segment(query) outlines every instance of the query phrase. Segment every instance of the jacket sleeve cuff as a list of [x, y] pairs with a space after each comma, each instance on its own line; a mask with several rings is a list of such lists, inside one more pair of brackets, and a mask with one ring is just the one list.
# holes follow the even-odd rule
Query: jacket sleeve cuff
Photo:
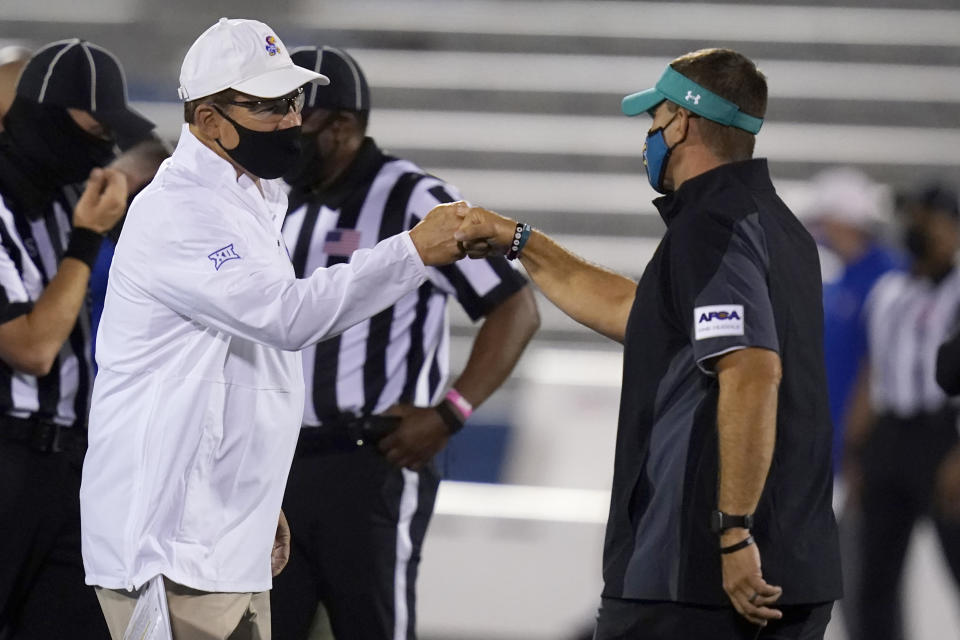
[[427, 276], [427, 269], [415, 245], [410, 237], [409, 230], [397, 235], [400, 242], [410, 256], [413, 261], [419, 268], [421, 274], [425, 279]]

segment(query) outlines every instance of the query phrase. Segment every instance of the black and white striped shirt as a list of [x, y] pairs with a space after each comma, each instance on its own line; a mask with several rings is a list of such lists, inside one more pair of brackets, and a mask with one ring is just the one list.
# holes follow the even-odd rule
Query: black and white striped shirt
[[[479, 319], [526, 284], [526, 280], [503, 259], [467, 260], [445, 267], [429, 269], [429, 281], [394, 305], [342, 334], [302, 351], [307, 394], [303, 424], [317, 425], [339, 413], [378, 413], [399, 402], [423, 406], [434, 405], [443, 396], [448, 375], [449, 325], [446, 306], [448, 296], [454, 296], [473, 320]], [[412, 227], [437, 204], [460, 199], [455, 189], [408, 161], [384, 155], [368, 137], [344, 179], [323, 193], [290, 193], [290, 208], [282, 232], [298, 278], [318, 268], [348, 261], [353, 249], [367, 247]]]
[[938, 282], [908, 273], [892, 272], [882, 277], [869, 294], [865, 309], [868, 332], [872, 408], [878, 413], [893, 413], [902, 418], [940, 409], [948, 399], [935, 380], [937, 350], [953, 331], [960, 317], [960, 271], [956, 268]]
[[[67, 186], [45, 209], [42, 216], [32, 219], [16, 211], [13, 202], [4, 198], [0, 207], [0, 324], [28, 313], [56, 273], [69, 240], [73, 208], [79, 196], [79, 189]], [[0, 361], [0, 413], [20, 418], [37, 418], [54, 421], [62, 425], [86, 424], [93, 373], [90, 343], [91, 338], [88, 308], [85, 303], [68, 339], [64, 344], [49, 374], [39, 377], [13, 370], [7, 363]]]

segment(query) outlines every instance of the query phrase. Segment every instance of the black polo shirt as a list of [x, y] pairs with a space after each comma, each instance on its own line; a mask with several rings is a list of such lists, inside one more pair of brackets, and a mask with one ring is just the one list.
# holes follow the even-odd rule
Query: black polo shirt
[[612, 498], [604, 551], [604, 596], [713, 605], [729, 604], [722, 585], [718, 537], [709, 530], [710, 514], [717, 507], [718, 461], [716, 417], [719, 385], [710, 367], [713, 358], [738, 349], [756, 347], [773, 350], [781, 356], [783, 376], [779, 392], [776, 445], [768, 478], [757, 509], [753, 534], [760, 550], [765, 580], [784, 588], [780, 604], [823, 602], [841, 597], [838, 539], [832, 506], [831, 433], [822, 342], [823, 319], [820, 268], [815, 242], [773, 190], [765, 159], [724, 165], [684, 182], [679, 191], [655, 201], [668, 229], [639, 283], [626, 332], [623, 382]]

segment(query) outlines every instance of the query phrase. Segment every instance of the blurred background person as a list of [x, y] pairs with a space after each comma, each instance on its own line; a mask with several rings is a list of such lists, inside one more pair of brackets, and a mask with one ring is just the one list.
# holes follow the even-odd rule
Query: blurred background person
[[[306, 638], [319, 603], [323, 603], [336, 638], [366, 640], [416, 637], [416, 581], [423, 544], [442, 473], [434, 460], [471, 414], [505, 381], [540, 323], [537, 308], [527, 280], [502, 257], [429, 269], [429, 281], [371, 319], [304, 351], [304, 375], [308, 389], [304, 420], [283, 503], [292, 533], [291, 559], [285, 571], [275, 578], [271, 595], [274, 636], [292, 640]], [[292, 187], [283, 234], [298, 278], [316, 269], [348, 261], [353, 251], [414, 227], [436, 204], [461, 199], [455, 188], [408, 161], [385, 154], [366, 133], [370, 112], [370, 91], [363, 70], [347, 52], [331, 47], [307, 47], [292, 51], [294, 63], [330, 77], [330, 85], [309, 87], [303, 114], [302, 164], [286, 178]], [[473, 320], [483, 320], [464, 370], [450, 388], [448, 299], [455, 299]]]
[[[91, 270], [105, 236], [125, 213], [127, 196], [126, 178], [119, 171], [98, 169], [112, 161], [119, 140], [130, 144], [149, 137], [154, 124], [128, 108], [123, 71], [112, 54], [94, 44], [72, 38], [42, 47], [23, 69], [0, 136], [0, 326], [0, 561], [0, 638], [57, 638], [68, 627], [76, 637], [103, 638], [107, 632], [92, 589], [84, 584], [80, 553], [78, 484], [86, 442], [87, 411], [92, 381], [90, 325], [86, 305]], [[90, 176], [81, 197], [77, 185]]]
[[882, 240], [882, 234], [892, 221], [892, 199], [888, 187], [875, 182], [861, 171], [850, 167], [838, 167], [822, 171], [813, 177], [809, 186], [812, 195], [801, 218], [810, 228], [816, 240], [839, 260], [840, 267], [824, 285], [824, 348], [829, 392], [830, 412], [834, 427], [833, 446], [834, 469], [839, 472], [843, 442], [843, 426], [856, 380], [867, 351], [867, 334], [863, 314], [863, 306], [869, 292], [879, 277], [890, 270], [902, 268], [904, 260], [900, 254]]
[[[955, 522], [960, 522], [960, 445], [955, 445], [951, 451], [946, 455], [937, 472], [936, 498], [939, 509], [945, 519]], [[945, 393], [954, 398], [960, 394], [960, 330], [955, 330], [953, 336], [938, 349], [936, 375], [938, 383]]]
[[[824, 350], [833, 433], [832, 456], [836, 477], [841, 480], [837, 485], [834, 503], [840, 508], [839, 525], [844, 576], [859, 575], [859, 513], [856, 505], [846, 499], [846, 487], [840, 475], [845, 426], [849, 407], [857, 385], [863, 383], [858, 377], [866, 357], [867, 333], [863, 309], [867, 295], [879, 277], [891, 270], [902, 268], [903, 259], [898, 252], [883, 242], [882, 235], [892, 221], [892, 198], [889, 188], [875, 182], [860, 170], [850, 167], [834, 167], [815, 174], [809, 185], [810, 196], [800, 213], [817, 241], [827, 252], [824, 272]], [[845, 596], [840, 603], [848, 633], [857, 628], [857, 608], [851, 605], [855, 598], [856, 581], [845, 580]]]
[[938, 468], [957, 443], [957, 409], [936, 382], [936, 354], [956, 324], [960, 307], [960, 272], [956, 268], [956, 255], [960, 245], [960, 218], [956, 191], [936, 183], [907, 194], [900, 202], [903, 241], [910, 255], [909, 271], [886, 273], [868, 295], [865, 309], [868, 333], [868, 383], [851, 409], [844, 465], [862, 512], [860, 535], [862, 558], [856, 589], [858, 640], [887, 640], [902, 635], [898, 613], [901, 576], [907, 549], [917, 520], [928, 515], [934, 523], [947, 564], [956, 582], [960, 579], [960, 522], [947, 518], [934, 498]]

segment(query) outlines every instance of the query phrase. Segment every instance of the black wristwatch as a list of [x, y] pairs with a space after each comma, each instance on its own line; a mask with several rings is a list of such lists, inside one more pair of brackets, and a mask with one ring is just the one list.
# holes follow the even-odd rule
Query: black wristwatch
[[720, 534], [728, 529], [737, 528], [751, 529], [754, 522], [754, 518], [753, 514], [743, 515], [730, 515], [718, 510], [714, 510], [711, 515], [711, 531], [716, 534]]

